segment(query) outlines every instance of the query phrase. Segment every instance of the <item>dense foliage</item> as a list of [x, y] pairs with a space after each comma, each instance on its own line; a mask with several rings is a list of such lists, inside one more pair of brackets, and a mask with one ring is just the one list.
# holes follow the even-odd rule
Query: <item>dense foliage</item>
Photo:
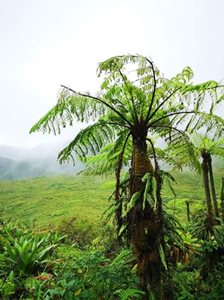
[[[161, 169], [159, 163], [159, 159], [164, 159], [179, 166], [193, 166], [199, 170], [198, 154], [191, 138], [192, 132], [206, 131], [206, 134], [212, 136], [212, 141], [217, 146], [217, 140], [222, 136], [224, 129], [224, 121], [216, 112], [216, 108], [224, 99], [223, 92], [224, 86], [214, 80], [199, 84], [192, 84], [193, 74], [192, 70], [188, 67], [171, 79], [165, 79], [151, 59], [140, 55], [126, 55], [113, 57], [99, 64], [98, 71], [98, 76], [104, 76], [100, 92], [97, 96], [86, 93], [81, 93], [63, 85], [57, 104], [38, 122], [32, 127], [31, 132], [38, 131], [60, 133], [62, 128], [73, 125], [75, 121], [90, 122], [92, 124], [80, 131], [69, 145], [59, 153], [59, 161], [74, 160], [73, 153], [77, 154], [82, 161], [99, 167], [101, 174], [113, 169], [116, 179], [115, 190], [113, 194], [114, 212], [117, 228], [117, 236], [119, 243], [130, 246], [136, 261], [136, 267], [139, 280], [139, 287], [146, 293], [141, 298], [173, 299], [174, 295], [167, 292], [166, 287], [172, 274], [168, 275], [172, 269], [169, 265], [175, 266], [176, 260], [172, 260], [171, 252], [179, 252], [180, 256], [185, 257], [187, 252], [177, 220], [165, 212], [162, 190], [166, 182], [176, 196], [171, 183], [176, 181], [170, 173]], [[193, 238], [201, 239], [209, 243], [214, 239], [218, 244], [217, 249], [222, 250], [223, 225], [219, 217], [219, 210], [214, 183], [211, 155], [215, 147], [207, 149], [198, 147], [202, 160], [201, 168], [206, 199], [206, 212], [191, 229]], [[163, 151], [155, 147], [156, 138], [162, 139], [168, 146], [169, 151], [175, 155], [174, 160]], [[121, 170], [126, 165], [130, 168], [125, 176], [121, 181]], [[201, 273], [203, 277], [210, 270], [202, 268]], [[98, 161], [87, 157], [97, 155]], [[224, 153], [222, 148], [219, 153]]]
[[[136, 275], [135, 261], [129, 249], [120, 249], [108, 246], [108, 237], [112, 235], [110, 231], [103, 239], [99, 236], [104, 247], [100, 249], [96, 241], [85, 243], [72, 243], [75, 238], [75, 234], [69, 238], [56, 233], [46, 234], [36, 233], [27, 227], [16, 224], [2, 222], [1, 229], [0, 282], [0, 294], [2, 299], [106, 299], [123, 299], [142, 299], [144, 293], [138, 289], [138, 279]], [[166, 228], [166, 241], [169, 245], [169, 250], [166, 255], [168, 272], [164, 286], [165, 294], [164, 299], [204, 299], [222, 299], [223, 295], [224, 267], [224, 253], [223, 240], [217, 240], [215, 236], [206, 241], [192, 236], [188, 231], [176, 223], [179, 229], [179, 237], [173, 232], [171, 219], [167, 215]], [[37, 241], [41, 243], [40, 247], [35, 247]], [[16, 252], [21, 253], [15, 257]], [[190, 225], [194, 227], [194, 222]]]
[[111, 258], [105, 256], [103, 252], [90, 245], [80, 250], [79, 243], [75, 246], [68, 242], [65, 236], [61, 236], [55, 233], [47, 234], [38, 234], [28, 228], [22, 227], [17, 224], [7, 223], [3, 222], [1, 228], [1, 236], [0, 245], [1, 249], [0, 264], [0, 272], [1, 276], [0, 285], [0, 291], [2, 299], [110, 299], [130, 299], [130, 297], [138, 298], [143, 292], [139, 291], [136, 286], [138, 281], [136, 277], [134, 269], [132, 271], [133, 262], [133, 258], [129, 249], [121, 249], [118, 253], [114, 253]]

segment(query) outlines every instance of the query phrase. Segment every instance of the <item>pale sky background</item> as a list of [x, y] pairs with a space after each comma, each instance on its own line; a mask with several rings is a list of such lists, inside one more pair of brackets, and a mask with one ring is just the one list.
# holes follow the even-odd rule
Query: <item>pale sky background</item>
[[184, 66], [189, 66], [194, 70], [196, 82], [212, 79], [219, 81], [224, 78], [224, 16], [224, 0], [91, 0], [0, 0], [0, 33], [1, 39], [0, 56], [0, 145], [5, 144], [24, 147], [31, 147], [41, 143], [51, 143], [68, 141], [76, 134], [80, 124], [72, 129], [64, 131], [60, 137], [39, 133], [29, 134], [29, 128], [56, 103], [56, 97], [60, 84], [64, 84], [81, 91], [94, 91], [98, 89], [98, 82], [96, 76], [97, 63], [112, 56], [130, 53], [134, 54], [138, 53], [151, 57], [160, 70], [168, 77], [177, 74]]

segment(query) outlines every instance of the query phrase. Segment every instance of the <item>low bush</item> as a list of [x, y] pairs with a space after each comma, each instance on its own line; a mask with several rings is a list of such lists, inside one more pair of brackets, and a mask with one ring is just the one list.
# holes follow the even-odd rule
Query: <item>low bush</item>
[[[113, 244], [109, 237], [112, 237], [112, 229], [110, 226], [102, 228], [99, 232], [102, 232], [103, 239], [101, 240], [96, 238], [89, 247], [78, 248], [72, 243], [68, 244], [71, 237], [65, 242], [65, 237], [56, 233], [38, 234], [24, 227], [15, 226], [12, 224], [2, 224], [0, 235], [0, 240], [2, 252], [0, 256], [0, 272], [1, 276], [0, 285], [0, 297], [5, 300], [10, 299], [63, 299], [67, 300], [80, 299], [87, 299], [91, 300], [100, 299], [104, 300], [120, 299], [124, 300], [131, 299], [141, 299], [142, 292], [137, 289], [138, 281], [133, 266], [133, 258], [130, 250], [124, 249], [117, 254], [111, 251]], [[107, 254], [110, 249], [110, 255]]]

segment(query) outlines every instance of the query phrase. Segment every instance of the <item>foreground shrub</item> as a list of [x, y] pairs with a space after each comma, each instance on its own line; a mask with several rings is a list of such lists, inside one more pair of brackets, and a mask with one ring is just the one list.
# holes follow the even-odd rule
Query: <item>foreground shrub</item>
[[92, 225], [89, 221], [85, 220], [79, 220], [75, 217], [68, 220], [63, 221], [59, 228], [60, 235], [66, 235], [69, 242], [73, 244], [82, 249], [87, 248], [91, 245], [96, 248], [105, 253], [109, 254], [118, 250], [118, 244], [116, 234], [114, 227], [110, 224], [106, 223], [102, 221], [98, 224]]
[[14, 300], [16, 295], [23, 294], [25, 289], [24, 286], [25, 279], [33, 275], [37, 275], [44, 270], [48, 268], [49, 259], [51, 259], [55, 256], [54, 250], [59, 244], [59, 242], [65, 237], [60, 237], [56, 234], [38, 234], [27, 227], [16, 224], [3, 222], [0, 231], [0, 246], [1, 250], [0, 259], [0, 293], [3, 299], [11, 299], [12, 295]]
[[76, 244], [80, 247], [83, 247], [91, 244], [91, 243], [97, 236], [97, 229], [93, 227], [93, 226], [89, 221], [85, 220], [80, 220], [75, 217], [72, 218], [67, 220], [63, 221], [59, 227], [59, 231], [61, 235], [65, 235], [67, 236], [67, 240], [71, 243]]
[[92, 300], [99, 299], [119, 299], [121, 292], [131, 288], [132, 290], [132, 298], [126, 298], [129, 299], [135, 299], [142, 293], [136, 289], [137, 281], [134, 270], [133, 272], [131, 266], [133, 262], [133, 258], [129, 250], [124, 250], [112, 260], [106, 258], [100, 251], [94, 250], [89, 251], [83, 251], [79, 257], [74, 258], [72, 265], [63, 265], [59, 264], [55, 266], [54, 275], [55, 276], [51, 282], [51, 287], [45, 294], [46, 299], [88, 299]]
[[[77, 243], [64, 244], [64, 238], [55, 233], [37, 234], [27, 228], [11, 224], [3, 224], [0, 233], [0, 244], [1, 248], [0, 261], [0, 299], [42, 299], [46, 300], [55, 299], [63, 299], [67, 300], [80, 299], [87, 299], [91, 300], [100, 299], [104, 300], [115, 299], [141, 299], [142, 292], [137, 289], [138, 280], [133, 269], [134, 261], [130, 250], [126, 249], [117, 254], [110, 251], [112, 245], [108, 235], [112, 235], [111, 227], [105, 227], [99, 232], [103, 231], [103, 239], [96, 239], [88, 246], [76, 248]], [[54, 250], [59, 246], [58, 251]]]

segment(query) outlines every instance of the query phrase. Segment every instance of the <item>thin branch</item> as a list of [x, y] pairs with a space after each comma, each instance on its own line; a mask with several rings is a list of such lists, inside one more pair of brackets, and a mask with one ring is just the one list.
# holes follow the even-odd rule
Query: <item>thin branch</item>
[[202, 89], [204, 91], [212, 89], [216, 89], [215, 90], [218, 88], [224, 88], [224, 85], [218, 85], [214, 87], [206, 87]]
[[[137, 113], [135, 107], [135, 105], [133, 97], [132, 90], [130, 92], [131, 96], [130, 94], [131, 98], [129, 99], [131, 99], [131, 103], [132, 103], [133, 110], [135, 121], [139, 122], [138, 121], [138, 118]], [[121, 71], [119, 67], [119, 72], [122, 78], [125, 85], [126, 85], [126, 80], [123, 73]]]
[[146, 123], [148, 123], [151, 111], [155, 97], [156, 88], [157, 84], [156, 79], [154, 66], [152, 62], [147, 58], [146, 59], [149, 63], [151, 66], [153, 74], [153, 77], [154, 83], [152, 96], [149, 108], [147, 114], [146, 119]]
[[[132, 81], [129, 81], [133, 84], [142, 80], [143, 78], [144, 80], [144, 77], [140, 77]], [[168, 79], [164, 77], [160, 77], [161, 80], [168, 81]], [[148, 86], [153, 86], [153, 84], [147, 84], [149, 85], [145, 85]], [[137, 71], [136, 70], [136, 69], [132, 71], [133, 72]], [[127, 72], [128, 75], [130, 72]], [[142, 68], [137, 69], [139, 70]]]
[[173, 130], [175, 130], [181, 134], [185, 137], [188, 137], [184, 132], [174, 127], [166, 125], [158, 125], [154, 126], [150, 126], [153, 128], [153, 127], [158, 128], [167, 128]]
[[147, 130], [148, 129], [161, 120], [162, 120], [171, 116], [181, 114], [191, 114], [196, 112], [192, 111], [184, 111], [182, 112], [176, 112], [165, 115], [154, 121], [150, 124], [147, 126]]
[[129, 126], [120, 124], [115, 122], [106, 122], [107, 125], [113, 125], [121, 127], [124, 127], [130, 130], [131, 128]]
[[123, 115], [112, 106], [106, 102], [101, 99], [98, 98], [93, 96], [74, 91], [74, 90], [63, 85], [60, 86], [70, 91], [75, 94], [79, 95], [79, 96], [88, 98], [98, 101], [109, 108], [113, 111], [119, 116], [120, 116], [131, 128], [132, 126], [131, 122], [126, 119]]
[[157, 112], [170, 98], [180, 89], [181, 89], [181, 87], [177, 89], [171, 93], [168, 97], [163, 100], [155, 110], [149, 117], [150, 120]]

